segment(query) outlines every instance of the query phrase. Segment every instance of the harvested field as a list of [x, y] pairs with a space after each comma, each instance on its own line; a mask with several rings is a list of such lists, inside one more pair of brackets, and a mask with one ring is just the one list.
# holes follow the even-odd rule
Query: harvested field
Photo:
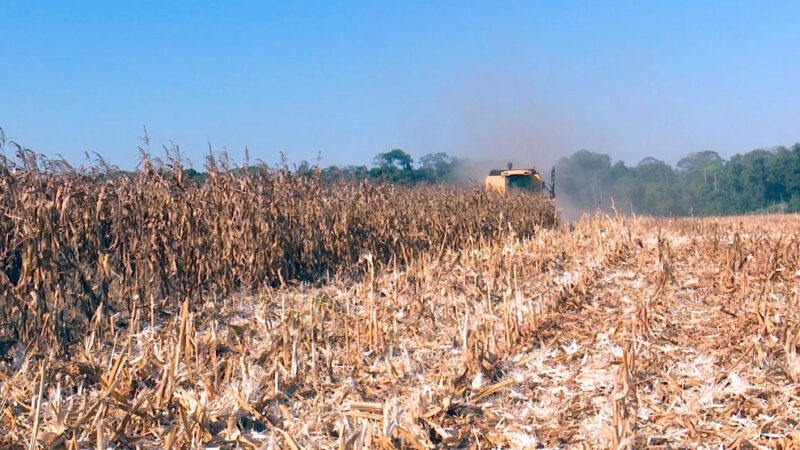
[[493, 241], [466, 243], [463, 248], [423, 253], [404, 266], [376, 263], [368, 255], [360, 260], [363, 278], [336, 277], [323, 285], [296, 285], [171, 306], [156, 314], [144, 307], [106, 314], [99, 308], [85, 336], [70, 346], [70, 358], [59, 356], [52, 349], [14, 344], [4, 349], [5, 361], [0, 364], [0, 446], [25, 448], [33, 435], [39, 444], [73, 448], [110, 445], [134, 448], [219, 446], [249, 448], [438, 448], [688, 447], [707, 446], [788, 448], [800, 444], [800, 357], [797, 352], [800, 321], [800, 218], [793, 216], [681, 219], [611, 218], [597, 216], [563, 228], [541, 228], [529, 239], [510, 235]]

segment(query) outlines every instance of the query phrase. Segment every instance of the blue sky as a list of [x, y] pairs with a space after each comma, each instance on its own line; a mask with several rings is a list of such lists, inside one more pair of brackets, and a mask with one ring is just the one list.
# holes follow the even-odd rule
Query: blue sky
[[275, 163], [281, 150], [294, 162], [323, 155], [323, 164], [369, 163], [376, 153], [399, 147], [416, 156], [439, 151], [480, 160], [546, 164], [584, 147], [632, 163], [651, 155], [672, 163], [688, 152], [715, 149], [725, 156], [763, 146], [790, 145], [800, 140], [800, 6], [795, 2], [302, 2], [96, 2], [0, 1], [0, 127], [11, 137], [47, 155], [61, 154], [73, 163], [82, 163], [84, 150], [96, 151], [123, 168], [135, 167], [143, 124], [149, 129], [154, 150], [175, 141], [197, 167], [209, 144], [241, 161], [247, 144], [252, 157]]

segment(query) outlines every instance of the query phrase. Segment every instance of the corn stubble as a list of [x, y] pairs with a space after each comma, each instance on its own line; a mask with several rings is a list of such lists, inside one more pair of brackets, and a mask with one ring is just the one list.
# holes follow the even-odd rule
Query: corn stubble
[[472, 190], [343, 184], [329, 189], [314, 180], [266, 170], [250, 175], [220, 167], [202, 187], [183, 180], [179, 169], [159, 170], [145, 164], [141, 176], [117, 179], [6, 166], [3, 176], [4, 353], [0, 368], [0, 447], [193, 448], [205, 446], [249, 448], [510, 448], [755, 446], [790, 448], [798, 444], [800, 300], [800, 218], [788, 216], [677, 220], [594, 216], [561, 228], [547, 205], [529, 197], [493, 198]]

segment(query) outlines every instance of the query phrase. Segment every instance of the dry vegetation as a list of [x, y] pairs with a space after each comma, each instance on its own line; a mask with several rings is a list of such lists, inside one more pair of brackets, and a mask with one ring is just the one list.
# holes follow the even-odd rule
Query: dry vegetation
[[170, 158], [167, 166], [156, 167], [145, 157], [141, 174], [131, 177], [108, 171], [76, 171], [57, 161], [49, 161], [21, 148], [15, 161], [0, 161], [0, 296], [0, 336], [26, 342], [44, 337], [46, 344], [65, 347], [84, 335], [95, 314], [144, 311], [151, 326], [160, 313], [177, 310], [184, 299], [198, 302], [298, 280], [319, 280], [331, 273], [363, 272], [357, 265], [361, 256], [369, 254], [376, 263], [404, 264], [425, 252], [441, 253], [472, 241], [494, 240], [511, 230], [530, 235], [538, 226], [555, 224], [555, 211], [546, 200], [529, 196], [492, 198], [478, 189], [447, 187], [406, 188], [365, 183], [341, 183], [328, 187], [316, 176], [296, 176], [285, 170], [257, 167], [233, 169], [213, 159], [208, 159], [209, 178], [203, 185], [187, 178], [177, 160]]
[[[327, 190], [309, 181], [278, 173], [245, 176], [221, 169], [208, 186], [184, 188], [178, 171], [154, 171], [133, 179], [100, 180], [76, 174], [47, 175], [42, 171], [12, 171], [7, 163], [3, 176], [3, 320], [6, 339], [0, 371], [0, 446], [25, 448], [30, 442], [57, 447], [185, 448], [207, 446], [254, 448], [495, 448], [762, 446], [787, 448], [800, 442], [796, 419], [800, 416], [800, 241], [798, 216], [668, 220], [592, 217], [568, 227], [554, 227], [547, 209], [524, 198], [488, 199], [478, 192], [441, 189], [414, 190], [364, 185]], [[332, 273], [323, 283], [289, 283], [288, 279], [313, 278], [326, 269]], [[9, 263], [20, 264], [17, 275], [9, 276]], [[508, 216], [515, 205], [526, 212]]]

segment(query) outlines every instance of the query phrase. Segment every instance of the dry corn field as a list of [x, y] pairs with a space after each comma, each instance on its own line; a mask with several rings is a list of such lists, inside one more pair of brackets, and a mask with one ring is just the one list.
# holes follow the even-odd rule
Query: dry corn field
[[659, 219], [592, 216], [570, 225], [558, 225], [547, 203], [531, 197], [488, 197], [479, 191], [451, 188], [410, 188], [346, 184], [331, 186], [277, 171], [236, 172], [220, 167], [202, 187], [184, 180], [180, 169], [146, 167], [134, 178], [112, 178], [51, 167], [22, 153], [22, 163], [3, 163], [2, 188], [0, 402], [0, 446], [4, 448], [529, 448], [740, 447], [791, 448], [800, 444], [800, 355], [800, 217], [789, 216], [694, 219]]

